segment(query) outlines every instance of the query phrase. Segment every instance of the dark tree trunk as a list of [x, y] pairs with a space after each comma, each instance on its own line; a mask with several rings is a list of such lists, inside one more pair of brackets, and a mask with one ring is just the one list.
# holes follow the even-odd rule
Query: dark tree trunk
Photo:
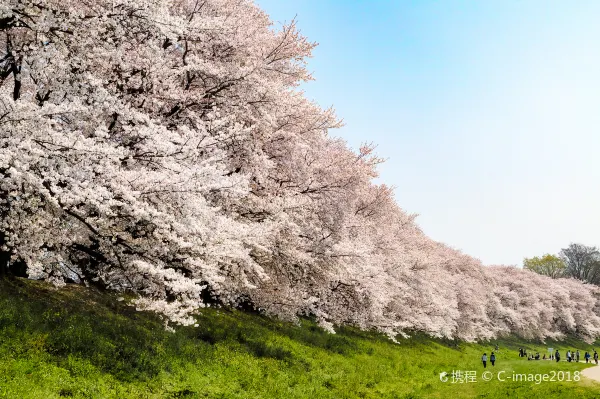
[[[2, 251], [0, 248], [0, 278], [6, 278], [7, 276], [20, 277], [28, 277], [27, 271], [27, 267], [26, 263], [20, 260], [10, 263], [11, 253], [8, 251]], [[0, 247], [4, 246], [5, 239], [4, 235], [0, 232]]]
[[11, 276], [26, 278], [28, 278], [27, 267], [26, 263], [20, 260], [17, 261], [9, 264], [8, 267], [8, 271]]
[[[0, 250], [0, 278], [4, 278], [8, 273], [8, 267], [10, 259], [10, 252]], [[5, 235], [0, 232], [0, 249], [4, 244], [5, 240], [4, 236]]]

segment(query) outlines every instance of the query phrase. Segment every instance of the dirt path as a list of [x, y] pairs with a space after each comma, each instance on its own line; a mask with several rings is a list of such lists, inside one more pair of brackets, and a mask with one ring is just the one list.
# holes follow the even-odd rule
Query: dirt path
[[585, 377], [600, 382], [600, 366], [596, 366], [594, 367], [590, 367], [583, 370], [581, 374]]

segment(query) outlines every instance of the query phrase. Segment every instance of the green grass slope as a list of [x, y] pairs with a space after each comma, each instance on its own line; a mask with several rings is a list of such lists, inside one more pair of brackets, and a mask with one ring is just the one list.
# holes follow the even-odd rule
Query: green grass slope
[[[381, 335], [345, 328], [335, 335], [326, 333], [309, 321], [302, 321], [300, 326], [237, 311], [205, 309], [199, 317], [200, 328], [177, 328], [174, 333], [166, 332], [160, 320], [152, 315], [136, 311], [116, 299], [116, 295], [103, 293], [77, 286], [70, 286], [57, 290], [44, 283], [18, 279], [0, 282], [0, 398], [357, 398], [600, 398], [600, 384], [588, 380], [555, 382], [497, 381], [497, 371], [504, 371], [503, 378], [518, 373], [544, 373], [569, 372], [554, 377], [566, 379], [587, 366], [581, 364], [523, 360], [517, 356], [517, 348], [521, 346], [544, 353], [548, 346], [559, 348], [564, 359], [566, 349], [590, 350], [591, 346], [579, 341], [536, 343], [515, 339], [499, 340], [500, 350], [491, 381], [482, 381], [480, 359], [484, 351], [489, 354], [496, 342], [484, 344], [467, 344], [415, 336], [395, 344]], [[454, 383], [440, 381], [439, 373], [453, 370], [478, 372], [476, 382]]]

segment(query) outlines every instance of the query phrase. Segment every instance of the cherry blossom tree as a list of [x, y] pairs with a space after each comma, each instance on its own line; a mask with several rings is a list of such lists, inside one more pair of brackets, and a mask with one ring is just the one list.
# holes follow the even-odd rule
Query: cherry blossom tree
[[29, 276], [62, 284], [69, 281], [137, 294], [136, 306], [163, 314], [168, 322], [194, 324], [193, 312], [206, 303], [243, 304], [289, 321], [309, 315], [330, 331], [343, 323], [396, 335], [418, 330], [437, 336], [475, 340], [513, 333], [529, 337], [561, 337], [570, 332], [592, 339], [600, 334], [600, 289], [573, 279], [553, 279], [509, 267], [485, 267], [477, 260], [427, 237], [415, 223], [415, 218], [397, 206], [392, 188], [374, 183], [381, 160], [370, 143], [353, 152], [342, 139], [329, 136], [329, 130], [341, 126], [332, 109], [323, 109], [307, 99], [297, 86], [311, 78], [305, 66], [315, 45], [299, 34], [295, 21], [274, 28], [267, 15], [249, 0], [5, 0], [0, 9], [0, 272], [8, 262], [26, 264]]

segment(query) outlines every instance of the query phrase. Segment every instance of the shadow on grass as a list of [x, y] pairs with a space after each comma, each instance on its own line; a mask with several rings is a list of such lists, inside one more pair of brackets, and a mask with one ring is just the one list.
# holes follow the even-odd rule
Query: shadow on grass
[[[154, 377], [162, 371], [170, 371], [174, 366], [186, 363], [198, 364], [214, 357], [215, 345], [220, 343], [242, 349], [256, 358], [267, 358], [307, 367], [306, 361], [296, 358], [287, 346], [278, 342], [286, 338], [298, 343], [342, 355], [348, 355], [361, 350], [355, 339], [363, 335], [347, 328], [336, 335], [328, 333], [309, 320], [301, 320], [301, 326], [235, 310], [204, 309], [199, 317], [199, 327], [178, 327], [174, 333], [167, 332], [161, 319], [153, 314], [139, 311], [117, 300], [117, 295], [75, 285], [57, 289], [46, 283], [16, 278], [8, 280], [0, 280], [0, 353], [8, 353], [21, 357], [36, 354], [47, 354], [54, 362], [76, 374], [80, 372], [70, 366], [69, 357], [85, 359], [96, 367], [122, 381], [143, 381]], [[182, 392], [180, 397], [186, 397], [188, 393]]]

